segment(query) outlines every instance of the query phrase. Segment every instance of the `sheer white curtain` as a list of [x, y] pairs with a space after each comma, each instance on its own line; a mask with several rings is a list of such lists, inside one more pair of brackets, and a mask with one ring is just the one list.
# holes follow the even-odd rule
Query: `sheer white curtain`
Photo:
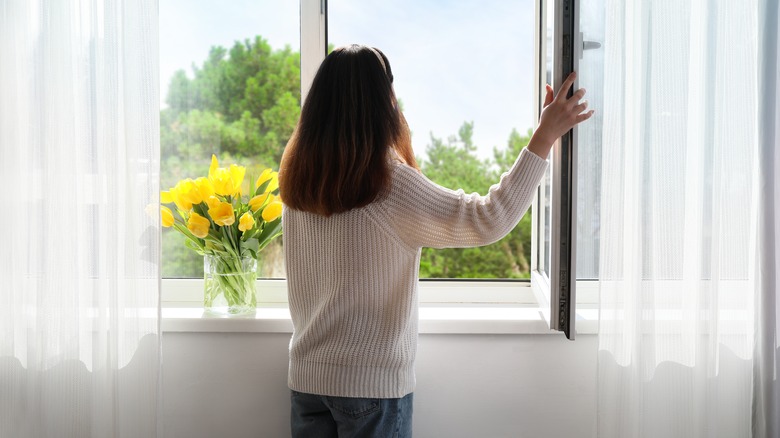
[[753, 355], [765, 353], [756, 348], [754, 331], [759, 282], [757, 273], [763, 254], [758, 254], [759, 229], [758, 214], [762, 190], [759, 180], [760, 115], [766, 109], [760, 105], [759, 69], [765, 56], [759, 49], [768, 29], [760, 24], [767, 1], [667, 0], [656, 1], [608, 0], [606, 14], [602, 192], [598, 401], [598, 436], [603, 437], [749, 437], [753, 426]]
[[780, 437], [780, 301], [778, 297], [780, 293], [780, 33], [777, 26], [780, 21], [780, 8], [777, 1], [766, 1], [759, 10], [759, 130], [759, 201], [758, 278], [759, 286], [756, 307], [756, 347], [754, 353], [753, 430], [756, 437]]
[[4, 235], [0, 255], [0, 437], [156, 437], [159, 381], [159, 214], [156, 208], [159, 190], [159, 108], [156, 0], [123, 1], [103, 0], [1, 0], [0, 5], [0, 181], [4, 191], [0, 227]]

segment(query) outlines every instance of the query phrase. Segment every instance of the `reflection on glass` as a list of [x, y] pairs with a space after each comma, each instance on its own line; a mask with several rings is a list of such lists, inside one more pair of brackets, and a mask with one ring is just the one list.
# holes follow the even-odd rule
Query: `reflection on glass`
[[552, 183], [551, 181], [552, 167], [550, 166], [547, 171], [543, 180], [544, 196], [543, 200], [544, 216], [544, 250], [542, 260], [542, 272], [547, 273], [549, 278], [549, 276], [551, 265], [551, 187]]
[[546, 25], [545, 30], [546, 52], [546, 62], [545, 64], [546, 68], [545, 83], [548, 84], [553, 85], [553, 80], [552, 76], [553, 68], [553, 46], [554, 24], [554, 0], [548, 0], [544, 2], [546, 11]]
[[[181, 0], [161, 0], [160, 5], [160, 85], [162, 102], [160, 115], [161, 187], [165, 191], [181, 179], [207, 175], [212, 154], [216, 154], [222, 166], [234, 163], [246, 166], [245, 193], [248, 193], [248, 181], [266, 167], [277, 169], [283, 149], [297, 121], [300, 110], [300, 61], [299, 10], [296, 2], [256, 1], [249, 8], [246, 4], [189, 2]], [[183, 236], [172, 229], [164, 229], [162, 237], [162, 275], [166, 278], [203, 278], [203, 258], [184, 245]], [[284, 277], [281, 239], [277, 239], [261, 252], [257, 273], [262, 277]]]
[[[387, 55], [393, 71], [395, 91], [412, 131], [412, 143], [423, 173], [432, 180], [446, 187], [484, 194], [513, 163], [530, 138], [529, 128], [533, 127], [533, 86], [535, 64], [533, 60], [534, 0], [507, 1], [500, 0], [467, 0], [448, 3], [445, 9], [438, 0], [401, 0], [393, 2], [366, 2], [359, 0], [328, 0], [328, 30], [329, 46], [336, 47], [355, 43], [377, 47]], [[496, 244], [479, 248], [435, 250], [424, 248], [419, 276], [431, 278], [528, 278], [530, 274], [532, 213], [528, 212], [512, 232]]]
[[597, 279], [599, 272], [600, 195], [601, 175], [601, 153], [603, 109], [604, 67], [604, 50], [601, 46], [604, 40], [605, 0], [584, 0], [580, 3], [579, 24], [583, 42], [587, 42], [579, 60], [578, 73], [578, 86], [587, 90], [586, 98], [590, 108], [596, 110], [592, 118], [577, 128], [577, 193], [577, 221], [576, 266], [578, 279]]
[[[548, 159], [550, 163], [542, 183], [542, 203], [544, 210], [542, 217], [543, 223], [543, 241], [540, 246], [540, 271], [550, 276], [551, 260], [551, 223], [552, 167], [552, 153]], [[544, 2], [546, 20], [545, 33], [545, 60], [544, 83], [539, 86], [543, 88], [547, 84], [553, 85], [553, 37], [554, 15], [554, 1], [550, 0]]]

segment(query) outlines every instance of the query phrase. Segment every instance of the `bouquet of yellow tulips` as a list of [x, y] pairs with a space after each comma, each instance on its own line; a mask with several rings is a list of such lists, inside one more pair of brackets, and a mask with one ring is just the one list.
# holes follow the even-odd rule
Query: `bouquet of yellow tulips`
[[204, 256], [204, 306], [206, 310], [234, 314], [253, 312], [256, 306], [256, 276], [257, 254], [276, 237], [281, 235], [281, 221], [282, 203], [278, 195], [278, 173], [266, 168], [257, 179], [250, 196], [242, 196], [241, 189], [246, 171], [245, 167], [233, 164], [228, 167], [220, 167], [216, 156], [212, 156], [212, 160], [207, 177], [180, 180], [171, 190], [161, 192], [161, 217], [163, 227], [173, 227], [185, 236], [185, 245]]

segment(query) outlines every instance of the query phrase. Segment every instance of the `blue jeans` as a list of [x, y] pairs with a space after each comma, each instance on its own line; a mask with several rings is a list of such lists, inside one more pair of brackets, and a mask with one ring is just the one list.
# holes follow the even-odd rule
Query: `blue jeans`
[[292, 391], [291, 396], [291, 426], [293, 438], [326, 438], [330, 437], [353, 438], [412, 438], [413, 393], [402, 398], [386, 399], [335, 397], [317, 395]]

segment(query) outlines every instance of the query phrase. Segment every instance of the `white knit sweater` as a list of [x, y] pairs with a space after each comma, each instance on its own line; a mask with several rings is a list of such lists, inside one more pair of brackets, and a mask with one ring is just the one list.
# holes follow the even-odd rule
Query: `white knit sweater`
[[548, 163], [531, 152], [524, 149], [509, 172], [502, 175], [500, 183], [491, 187], [487, 196], [450, 190], [437, 185], [409, 166], [394, 161], [391, 189], [385, 196], [367, 206], [327, 217], [286, 208], [283, 213], [283, 234], [287, 273], [289, 302], [294, 331], [290, 345], [289, 388], [300, 392], [346, 397], [397, 398], [412, 392], [415, 386], [414, 366], [418, 332], [418, 276], [421, 247], [468, 247], [485, 245], [497, 241], [512, 230], [529, 206]]

